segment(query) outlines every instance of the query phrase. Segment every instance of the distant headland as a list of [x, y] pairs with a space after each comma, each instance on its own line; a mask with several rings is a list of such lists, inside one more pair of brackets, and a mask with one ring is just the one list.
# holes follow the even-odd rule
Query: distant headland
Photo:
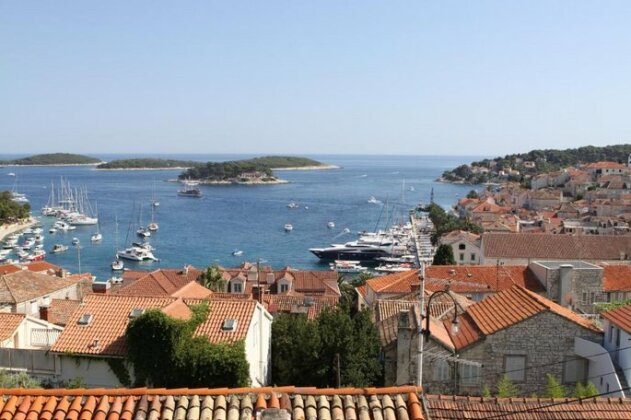
[[496, 183], [507, 181], [526, 182], [534, 176], [558, 170], [570, 166], [605, 161], [627, 163], [631, 152], [631, 144], [620, 144], [601, 147], [587, 146], [574, 149], [557, 150], [555, 149], [535, 150], [526, 153], [512, 154], [492, 159], [486, 159], [469, 164], [465, 164], [451, 170], [445, 171], [437, 181], [461, 184], [473, 184]]
[[0, 161], [0, 166], [62, 166], [66, 165], [70, 166], [87, 165], [97, 165], [103, 162], [101, 159], [83, 155], [67, 153], [51, 153], [47, 154], [39, 154], [17, 159]]
[[129, 159], [124, 159], [114, 160], [101, 163], [95, 168], [101, 170], [163, 170], [184, 169], [203, 164], [202, 162], [196, 161], [149, 158], [133, 158]]

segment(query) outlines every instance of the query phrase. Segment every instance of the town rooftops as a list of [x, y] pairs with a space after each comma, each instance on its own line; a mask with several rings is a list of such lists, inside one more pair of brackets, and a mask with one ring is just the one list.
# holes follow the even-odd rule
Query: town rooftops
[[0, 276], [0, 304], [15, 304], [23, 302], [49, 294], [66, 288], [80, 282], [83, 278], [67, 277], [58, 277], [25, 270], [21, 270], [16, 272]]
[[627, 166], [621, 163], [609, 161], [602, 161], [598, 162], [595, 162], [586, 164], [582, 166], [582, 169], [590, 170], [591, 169], [625, 169], [628, 167]]
[[123, 279], [132, 282], [127, 286], [125, 286], [115, 291], [116, 294], [132, 296], [172, 296], [188, 284], [197, 280], [201, 272], [194, 267], [188, 266], [183, 269], [159, 269], [152, 271], [134, 271], [125, 273]]
[[465, 241], [479, 246], [480, 235], [471, 232], [459, 230], [455, 230], [450, 232], [449, 232], [440, 237], [440, 242], [443, 244], [451, 244], [455, 242], [461, 241]]
[[519, 286], [514, 286], [509, 289], [504, 290], [468, 307], [460, 320], [460, 326], [458, 334], [451, 336], [457, 348], [463, 348], [475, 342], [483, 336], [492, 334], [530, 318], [538, 314], [548, 311], [564, 318], [584, 328], [597, 332], [601, 331], [590, 321], [580, 316], [569, 309], [563, 307], [550, 300]]
[[0, 313], [0, 342], [4, 341], [10, 338], [13, 334], [22, 321], [24, 320], [26, 316], [25, 314], [8, 313]]
[[288, 418], [303, 419], [353, 419], [424, 420], [418, 387], [320, 389], [304, 387], [287, 386], [278, 388], [200, 389], [91, 389], [2, 389], [3, 396], [0, 400], [0, 415], [2, 419], [16, 418], [29, 420], [74, 419], [114, 420], [135, 419], [221, 419], [286, 418], [281, 414], [286, 411]]
[[622, 329], [630, 333], [631, 333], [631, 305], [627, 305], [611, 310], [601, 313], [601, 316]]
[[52, 299], [50, 304], [47, 310], [47, 321], [57, 325], [65, 326], [75, 310], [79, 307], [81, 302], [79, 300], [65, 299]]
[[631, 236], [615, 235], [583, 235], [579, 236], [547, 234], [502, 234], [484, 233], [482, 237], [482, 247], [485, 258], [517, 258], [550, 260], [554, 259], [561, 260], [589, 260], [606, 261], [626, 259], [631, 258]]
[[537, 292], [544, 291], [544, 288], [527, 266], [510, 266], [506, 265], [496, 266], [482, 266], [434, 265], [425, 268], [425, 288], [429, 290], [441, 290], [448, 286], [450, 290], [459, 293], [486, 293], [495, 292], [518, 285]]
[[59, 273], [61, 269], [59, 266], [50, 263], [45, 261], [36, 261], [26, 264], [6, 264], [0, 265], [0, 275], [7, 274], [19, 271], [23, 269], [35, 272], [54, 274]]
[[374, 293], [407, 293], [411, 292], [414, 285], [420, 285], [420, 281], [418, 275], [419, 270], [410, 270], [403, 272], [377, 277], [366, 281], [367, 289], [371, 289]]
[[603, 266], [604, 271], [603, 276], [603, 291], [608, 292], [631, 291], [631, 266], [627, 265], [621, 265], [612, 264]]
[[[64, 330], [51, 350], [58, 353], [70, 352], [78, 354], [113, 356], [124, 356], [127, 350], [124, 334], [131, 318], [151, 309], [159, 309], [174, 317], [186, 319], [189, 315], [182, 305], [189, 306], [203, 303], [202, 299], [187, 299], [168, 297], [149, 297], [93, 294], [86, 296], [83, 304], [76, 309], [68, 321]], [[195, 335], [207, 337], [211, 342], [233, 342], [245, 338], [257, 303], [256, 301], [237, 299], [232, 300], [218, 299], [208, 301], [210, 306], [207, 319], [197, 328]], [[237, 328], [233, 331], [224, 331], [221, 327], [226, 319], [233, 319], [237, 321]]]

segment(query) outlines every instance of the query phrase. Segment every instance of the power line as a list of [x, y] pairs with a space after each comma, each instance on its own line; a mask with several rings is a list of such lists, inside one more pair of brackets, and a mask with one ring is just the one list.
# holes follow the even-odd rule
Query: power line
[[526, 413], [535, 411], [555, 406], [580, 402], [590, 399], [604, 396], [621, 391], [626, 391], [631, 389], [631, 387], [626, 387], [619, 390], [611, 391], [588, 397], [580, 397], [563, 401], [559, 401], [544, 405], [539, 405], [539, 406], [526, 409], [513, 411], [499, 414], [484, 418], [487, 420], [499, 418], [510, 416], [517, 414]]

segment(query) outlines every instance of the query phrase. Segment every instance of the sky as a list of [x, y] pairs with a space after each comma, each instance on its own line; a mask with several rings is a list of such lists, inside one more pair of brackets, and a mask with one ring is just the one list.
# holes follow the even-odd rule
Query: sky
[[0, 0], [0, 149], [4, 153], [39, 153], [57, 151], [84, 153], [220, 153], [501, 155], [539, 148], [563, 148], [631, 142], [631, 1], [534, 0], [392, 1], [353, 0], [283, 1], [63, 1]]

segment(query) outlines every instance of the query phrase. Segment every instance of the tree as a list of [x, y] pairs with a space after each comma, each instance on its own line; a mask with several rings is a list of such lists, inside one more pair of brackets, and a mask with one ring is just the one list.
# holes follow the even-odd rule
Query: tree
[[207, 267], [205, 271], [200, 275], [199, 280], [202, 285], [207, 288], [215, 292], [225, 292], [226, 282], [220, 268], [214, 264], [208, 267]]
[[133, 366], [137, 384], [171, 388], [184, 387], [240, 387], [249, 385], [249, 367], [245, 354], [245, 346], [242, 341], [232, 344], [225, 343], [211, 344], [206, 337], [193, 337], [195, 330], [208, 317], [209, 309], [207, 304], [190, 306], [193, 316], [189, 321], [172, 318], [158, 310], [150, 310], [130, 322], [127, 328], [126, 337], [128, 348], [128, 360]]
[[478, 199], [479, 197], [478, 193], [474, 189], [470, 190], [466, 196], [466, 198], [473, 199]]
[[456, 264], [456, 263], [451, 245], [443, 244], [438, 247], [433, 260], [433, 265], [452, 265]]
[[582, 382], [577, 382], [575, 388], [574, 397], [579, 398], [586, 398], [595, 396], [599, 395], [599, 392], [595, 385], [590, 381], [585, 384], [580, 383]]
[[564, 387], [558, 382], [555, 376], [551, 374], [547, 374], [546, 396], [550, 398], [561, 398], [565, 397], [566, 391]]
[[313, 386], [318, 380], [320, 341], [319, 331], [316, 322], [307, 319], [306, 315], [280, 314], [274, 318], [272, 326], [272, 382], [277, 385]]
[[14, 201], [10, 192], [6, 191], [0, 193], [0, 225], [7, 223], [13, 223], [29, 217], [30, 213], [30, 205], [27, 203], [21, 204]]
[[497, 385], [497, 397], [505, 398], [517, 396], [519, 394], [519, 390], [517, 386], [513, 383], [507, 375], [504, 375], [500, 380]]

